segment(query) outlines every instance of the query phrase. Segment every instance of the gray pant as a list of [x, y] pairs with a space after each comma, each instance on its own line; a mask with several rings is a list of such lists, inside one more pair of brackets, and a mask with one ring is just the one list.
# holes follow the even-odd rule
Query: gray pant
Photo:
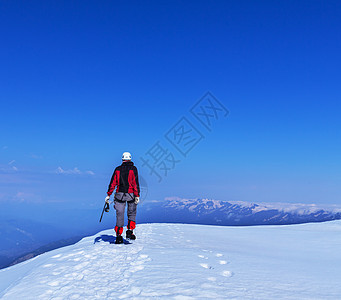
[[135, 201], [121, 201], [115, 200], [114, 205], [114, 207], [116, 211], [116, 226], [119, 227], [124, 227], [124, 214], [126, 203], [128, 204], [127, 212], [128, 220], [136, 222], [136, 213], [137, 205], [133, 202]]

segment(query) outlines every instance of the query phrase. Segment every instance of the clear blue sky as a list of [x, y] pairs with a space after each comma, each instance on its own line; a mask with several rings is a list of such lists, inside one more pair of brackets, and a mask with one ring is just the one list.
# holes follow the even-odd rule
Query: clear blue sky
[[[0, 49], [0, 201], [57, 202], [65, 206], [79, 205], [93, 207], [102, 205], [111, 174], [123, 151], [130, 151], [148, 188], [147, 200], [162, 199], [167, 196], [196, 197], [263, 202], [292, 202], [340, 204], [341, 188], [340, 77], [341, 63], [341, 1], [305, 1], [0, 1], [1, 44]], [[205, 137], [179, 164], [160, 182], [142, 164], [141, 158], [159, 139], [170, 151], [177, 153], [163, 136], [183, 116], [189, 119]], [[209, 133], [188, 111], [207, 91], [211, 91], [229, 111], [228, 118], [220, 118]]]

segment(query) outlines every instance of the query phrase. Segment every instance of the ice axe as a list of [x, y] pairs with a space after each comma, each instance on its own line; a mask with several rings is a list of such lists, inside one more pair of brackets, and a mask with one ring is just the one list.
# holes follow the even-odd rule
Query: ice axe
[[104, 211], [107, 212], [109, 212], [110, 206], [109, 208], [109, 203], [107, 202], [105, 202], [102, 212], [99, 222], [101, 222], [103, 215]]

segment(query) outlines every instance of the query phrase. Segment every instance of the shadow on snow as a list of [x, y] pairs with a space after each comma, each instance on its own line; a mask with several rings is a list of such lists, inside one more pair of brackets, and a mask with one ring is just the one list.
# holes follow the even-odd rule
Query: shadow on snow
[[[96, 237], [94, 240], [94, 244], [101, 241], [107, 242], [111, 244], [114, 244], [116, 240], [116, 237], [112, 236], [113, 235], [103, 235]], [[131, 244], [128, 240], [124, 239], [123, 240], [123, 244]]]

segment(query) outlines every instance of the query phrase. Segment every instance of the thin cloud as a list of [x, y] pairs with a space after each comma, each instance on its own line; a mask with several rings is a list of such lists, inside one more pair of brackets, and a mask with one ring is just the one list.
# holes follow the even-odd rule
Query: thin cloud
[[72, 169], [63, 169], [63, 168], [59, 166], [55, 171], [55, 173], [59, 174], [70, 175], [81, 175], [85, 174], [90, 175], [95, 175], [95, 173], [94, 172], [89, 170], [84, 172], [81, 171], [76, 167]]
[[13, 165], [15, 162], [15, 160], [14, 160], [10, 161], [10, 162], [6, 164], [0, 165], [0, 172], [8, 173], [12, 173], [14, 171], [18, 171], [18, 168], [14, 165]]

